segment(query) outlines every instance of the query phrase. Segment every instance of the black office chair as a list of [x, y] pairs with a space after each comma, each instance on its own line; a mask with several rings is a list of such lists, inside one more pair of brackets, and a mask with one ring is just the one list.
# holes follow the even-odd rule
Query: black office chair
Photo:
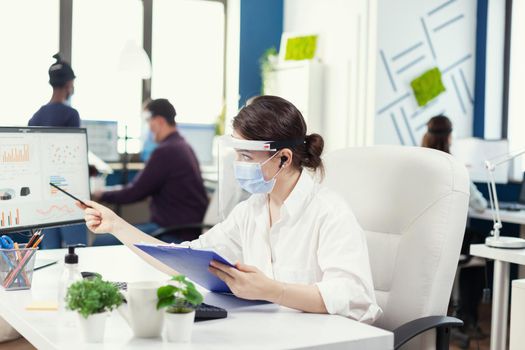
[[190, 241], [196, 239], [203, 233], [215, 225], [203, 223], [196, 223], [193, 224], [176, 225], [164, 228], [160, 228], [152, 233], [151, 236], [159, 239], [165, 242], [170, 243], [180, 243], [184, 241]]

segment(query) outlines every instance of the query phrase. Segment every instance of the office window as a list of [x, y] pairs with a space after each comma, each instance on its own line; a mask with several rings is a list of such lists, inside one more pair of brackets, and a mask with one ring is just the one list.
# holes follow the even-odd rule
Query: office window
[[51, 96], [52, 90], [48, 83], [48, 68], [55, 60], [51, 57], [58, 52], [59, 42], [59, 0], [17, 0], [15, 1], [5, 1], [0, 4], [0, 65], [2, 71], [1, 75], [0, 94], [2, 102], [0, 109], [0, 125], [9, 126], [26, 126], [29, 120], [39, 107], [48, 102]]
[[136, 0], [75, 0], [73, 10], [72, 55], [72, 65], [77, 77], [75, 84], [75, 94], [72, 100], [72, 106], [78, 109], [81, 119], [92, 120], [117, 120], [119, 124], [119, 136], [123, 138], [127, 126], [128, 136], [136, 138], [130, 142], [128, 151], [135, 152], [139, 150], [140, 143], [137, 138], [141, 136], [142, 88], [142, 80], [140, 72], [126, 69], [123, 61], [123, 54], [130, 46], [138, 50], [142, 48], [143, 12], [142, 1]]
[[152, 98], [168, 98], [174, 105], [177, 111], [177, 121], [184, 123], [214, 123], [222, 108], [223, 103], [224, 25], [224, 8], [222, 3], [211, 1], [166, 0], [154, 0], [153, 5], [152, 52]]
[[[525, 149], [525, 139], [524, 135], [525, 127], [525, 100], [522, 95], [525, 90], [525, 67], [523, 63], [525, 60], [525, 42], [523, 39], [523, 33], [525, 33], [525, 2], [521, 1], [513, 1], [512, 18], [510, 62], [509, 89], [508, 129], [509, 147], [511, 151], [516, 151]], [[525, 156], [520, 156], [515, 162], [514, 172], [511, 177], [515, 180], [521, 180], [525, 169]]]

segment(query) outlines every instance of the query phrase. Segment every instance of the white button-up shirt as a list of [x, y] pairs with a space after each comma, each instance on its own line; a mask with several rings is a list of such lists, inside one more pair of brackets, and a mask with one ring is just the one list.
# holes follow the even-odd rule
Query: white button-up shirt
[[241, 261], [246, 264], [256, 266], [267, 276], [281, 282], [309, 285], [316, 284], [323, 299], [326, 308], [329, 313], [343, 315], [363, 322], [372, 323], [381, 315], [382, 311], [376, 303], [365, 235], [348, 205], [342, 198], [328, 189], [317, 184], [307, 172], [303, 171], [295, 187], [281, 207], [280, 220], [270, 227], [267, 195], [263, 194], [252, 195], [249, 199], [238, 204], [226, 219], [189, 244], [194, 248], [214, 248], [232, 262]]

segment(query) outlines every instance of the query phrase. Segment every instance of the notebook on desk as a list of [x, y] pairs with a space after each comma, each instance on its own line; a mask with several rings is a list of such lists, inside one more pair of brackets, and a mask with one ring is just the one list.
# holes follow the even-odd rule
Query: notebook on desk
[[188, 247], [169, 244], [163, 245], [141, 244], [135, 244], [135, 246], [151, 256], [177, 271], [186, 276], [191, 280], [210, 291], [220, 293], [231, 293], [230, 289], [224, 282], [207, 270], [211, 261], [215, 260], [221, 263], [234, 267], [233, 265], [214, 251], [207, 249], [193, 249]]

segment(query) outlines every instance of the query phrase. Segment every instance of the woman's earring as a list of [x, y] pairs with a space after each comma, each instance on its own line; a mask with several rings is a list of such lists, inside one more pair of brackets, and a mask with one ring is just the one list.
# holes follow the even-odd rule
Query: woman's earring
[[282, 168], [285, 164], [285, 162], [289, 159], [285, 156], [282, 156], [280, 159], [280, 163], [279, 168]]

